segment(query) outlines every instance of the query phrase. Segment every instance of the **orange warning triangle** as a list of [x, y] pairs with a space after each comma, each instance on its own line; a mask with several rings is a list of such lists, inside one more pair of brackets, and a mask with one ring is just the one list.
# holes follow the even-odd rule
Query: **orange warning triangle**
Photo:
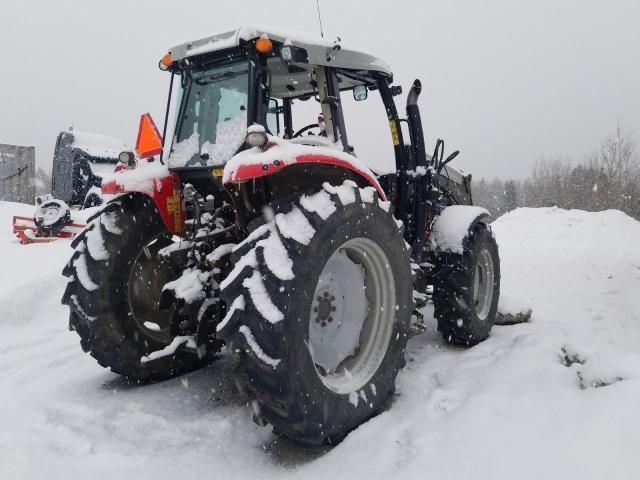
[[141, 115], [138, 134], [136, 144], [136, 150], [140, 158], [147, 158], [161, 153], [162, 147], [162, 138], [150, 114], [146, 113]]

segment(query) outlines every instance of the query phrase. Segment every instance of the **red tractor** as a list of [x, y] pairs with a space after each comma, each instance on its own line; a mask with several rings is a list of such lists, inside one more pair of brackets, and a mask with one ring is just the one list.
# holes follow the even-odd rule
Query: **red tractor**
[[[401, 93], [386, 62], [333, 42], [248, 27], [174, 47], [159, 64], [181, 88], [171, 143], [158, 161], [144, 161], [130, 151], [121, 153], [122, 170], [101, 188], [114, 197], [73, 242], [75, 251], [63, 272], [70, 280], [62, 301], [70, 308], [69, 327], [80, 335], [81, 346], [103, 366], [138, 382], [165, 379], [203, 366], [222, 350], [228, 355], [238, 384], [252, 400], [255, 421], [272, 424], [275, 432], [308, 444], [338, 441], [354, 428], [383, 409], [404, 363], [405, 347], [421, 308], [432, 300], [439, 329], [449, 343], [471, 346], [488, 337], [496, 316], [500, 277], [498, 249], [483, 209], [471, 205], [470, 179], [448, 165], [458, 152], [444, 158], [442, 141], [438, 141], [433, 156], [427, 156], [417, 100], [422, 86], [417, 79], [408, 93], [405, 118], [400, 117], [393, 98]], [[394, 150], [378, 154], [395, 159], [395, 172], [376, 176], [349, 143], [343, 112], [344, 94], [364, 102], [372, 92], [384, 104]], [[295, 116], [305, 101], [322, 111], [318, 119], [294, 132]]]

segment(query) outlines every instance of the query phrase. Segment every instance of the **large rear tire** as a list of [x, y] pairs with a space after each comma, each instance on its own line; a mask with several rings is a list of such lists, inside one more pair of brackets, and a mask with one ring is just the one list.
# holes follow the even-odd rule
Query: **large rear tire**
[[70, 280], [61, 302], [70, 307], [69, 328], [79, 335], [82, 348], [97, 360], [99, 364], [132, 380], [142, 382], [166, 379], [194, 369], [203, 364], [207, 359], [199, 359], [195, 349], [184, 349], [194, 341], [189, 337], [173, 335], [172, 322], [178, 313], [172, 308], [160, 310], [158, 305], [164, 284], [180, 275], [180, 266], [175, 266], [156, 255], [160, 248], [169, 244], [171, 237], [162, 222], [154, 204], [147, 198], [135, 197], [109, 204], [74, 242], [75, 251], [63, 272]]
[[272, 424], [275, 432], [307, 444], [337, 443], [350, 431], [383, 409], [389, 396], [393, 392], [396, 375], [403, 365], [410, 318], [413, 309], [410, 252], [392, 215], [386, 211], [388, 204], [379, 201], [373, 188], [360, 190], [350, 181], [337, 188], [325, 183], [325, 190], [273, 206], [275, 216], [256, 228], [232, 255], [233, 270], [221, 285], [221, 296], [229, 309], [218, 329], [233, 359], [239, 386], [251, 397], [256, 421]]
[[489, 335], [494, 323], [497, 312], [500, 289], [500, 262], [497, 243], [486, 225], [480, 223], [472, 231], [465, 241], [463, 255], [447, 254], [446, 263], [437, 264], [437, 271], [441, 273], [435, 278], [433, 295], [434, 311], [439, 329], [448, 343], [463, 346], [473, 346], [486, 339]]

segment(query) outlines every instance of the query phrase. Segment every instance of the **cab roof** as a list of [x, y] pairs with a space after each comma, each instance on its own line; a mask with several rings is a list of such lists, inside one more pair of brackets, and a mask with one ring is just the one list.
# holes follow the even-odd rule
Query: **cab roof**
[[266, 27], [244, 26], [239, 28], [193, 41], [189, 41], [171, 48], [170, 52], [174, 60], [180, 60], [185, 58], [235, 47], [244, 42], [252, 41], [265, 35], [274, 42], [291, 45], [306, 49], [310, 65], [320, 65], [353, 70], [365, 70], [379, 72], [392, 76], [392, 72], [390, 66], [379, 58], [364, 52], [342, 45], [340, 39], [333, 41], [324, 38], [302, 33], [285, 31]]

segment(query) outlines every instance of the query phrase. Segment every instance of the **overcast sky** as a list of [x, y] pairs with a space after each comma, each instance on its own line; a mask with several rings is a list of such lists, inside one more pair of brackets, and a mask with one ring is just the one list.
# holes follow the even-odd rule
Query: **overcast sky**
[[[640, 132], [640, 0], [420, 1], [367, 2], [336, 0], [320, 0], [326, 37], [340, 36], [344, 42], [369, 51], [389, 63], [406, 92], [413, 78], [420, 77], [425, 88], [420, 102], [430, 150], [436, 136], [446, 139], [447, 151], [455, 148], [463, 151], [456, 163], [477, 177], [525, 177], [534, 161], [542, 156], [570, 156], [575, 162], [594, 149], [603, 137], [614, 130], [618, 118], [633, 131]], [[173, 45], [245, 24], [269, 25], [317, 34], [318, 30], [315, 0], [224, 1], [94, 0], [65, 1], [3, 0], [0, 5], [0, 142], [36, 146], [38, 164], [49, 167], [57, 133], [68, 126], [118, 137], [133, 145], [141, 112], [149, 111], [161, 126], [169, 76], [157, 70], [158, 59]]]

